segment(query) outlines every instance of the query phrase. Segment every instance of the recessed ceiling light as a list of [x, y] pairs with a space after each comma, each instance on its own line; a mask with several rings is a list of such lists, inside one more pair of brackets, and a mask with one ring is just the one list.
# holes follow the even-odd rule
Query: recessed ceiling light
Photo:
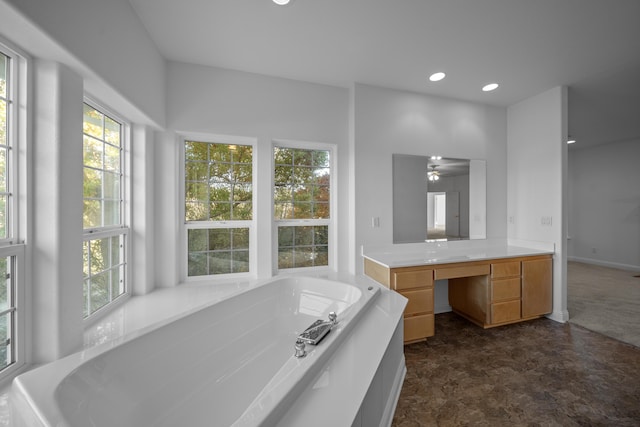
[[278, 5], [288, 5], [286, 4], [290, 3], [290, 0], [273, 0], [274, 3]]
[[495, 90], [499, 85], [496, 83], [491, 83], [486, 85], [481, 89], [486, 92], [487, 92]]
[[446, 74], [443, 72], [436, 72], [429, 77], [430, 81], [436, 82], [441, 80], [445, 78]]
[[569, 139], [568, 141], [567, 139], [567, 144], [572, 144], [576, 142], [576, 140], [574, 139]]

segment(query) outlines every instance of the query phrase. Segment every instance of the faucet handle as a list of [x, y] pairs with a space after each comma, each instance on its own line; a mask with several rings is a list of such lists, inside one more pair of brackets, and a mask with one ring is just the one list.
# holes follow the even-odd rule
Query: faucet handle
[[335, 325], [336, 323], [337, 325], [337, 314], [333, 311], [329, 313], [328, 317], [330, 322]]
[[295, 352], [294, 356], [297, 358], [301, 358], [306, 356], [307, 352], [305, 350], [305, 343], [301, 340], [297, 340], [295, 344]]

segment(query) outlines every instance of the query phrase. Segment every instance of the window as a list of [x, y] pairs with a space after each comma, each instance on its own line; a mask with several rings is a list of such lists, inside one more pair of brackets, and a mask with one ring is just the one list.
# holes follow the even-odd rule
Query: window
[[88, 317], [126, 292], [126, 263], [128, 229], [125, 225], [124, 198], [124, 128], [123, 123], [85, 102], [83, 118], [83, 162], [84, 166], [83, 195], [84, 206], [83, 211], [84, 238], [83, 247], [83, 265], [84, 281], [83, 286], [84, 308], [84, 317]]
[[11, 219], [10, 212], [9, 213], [11, 204], [10, 200], [11, 194], [8, 187], [9, 181], [9, 153], [11, 142], [10, 138], [11, 132], [11, 111], [13, 103], [10, 92], [10, 64], [11, 60], [10, 57], [0, 52], [0, 239], [7, 239], [10, 235], [8, 228]]
[[2, 376], [8, 375], [24, 363], [23, 356], [24, 342], [24, 283], [22, 278], [24, 270], [24, 233], [22, 228], [26, 222], [21, 220], [26, 212], [25, 197], [18, 197], [24, 193], [23, 187], [25, 182], [17, 171], [22, 168], [22, 175], [26, 167], [25, 155], [19, 148], [22, 144], [26, 144], [24, 128], [25, 124], [23, 112], [18, 106], [25, 106], [23, 87], [26, 75], [25, 59], [12, 50], [0, 43], [0, 371]]
[[15, 359], [15, 354], [13, 346], [13, 337], [15, 334], [15, 326], [14, 328], [16, 307], [15, 300], [15, 283], [14, 264], [16, 261], [15, 256], [0, 257], [0, 371], [14, 363]]
[[186, 140], [184, 144], [185, 190], [185, 219], [187, 239], [187, 277], [205, 276], [251, 272], [251, 236], [253, 213], [253, 146], [246, 144]]
[[329, 266], [330, 231], [331, 223], [331, 204], [330, 200], [331, 188], [331, 149], [302, 149], [278, 144], [273, 148], [274, 168], [274, 218], [277, 230], [277, 269]]

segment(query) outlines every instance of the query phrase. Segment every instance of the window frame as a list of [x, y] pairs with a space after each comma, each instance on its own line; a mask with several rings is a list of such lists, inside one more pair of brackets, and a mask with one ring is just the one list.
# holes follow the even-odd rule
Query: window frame
[[[83, 318], [83, 325], [86, 327], [110, 312], [128, 299], [131, 295], [131, 258], [132, 248], [130, 223], [131, 219], [131, 155], [130, 151], [131, 135], [131, 123], [89, 95], [85, 95], [83, 103], [120, 124], [121, 128], [120, 153], [120, 224], [97, 227], [83, 228], [83, 248], [85, 242], [112, 237], [122, 236], [124, 244], [123, 265], [124, 263], [123, 285], [124, 289], [122, 293]], [[86, 306], [83, 298], [83, 311]], [[83, 156], [83, 172], [85, 166]], [[83, 290], [85, 280], [83, 276]]]
[[29, 140], [31, 136], [28, 124], [31, 115], [28, 89], [31, 85], [31, 76], [29, 67], [30, 57], [24, 52], [7, 40], [0, 36], [0, 52], [9, 58], [7, 85], [8, 116], [7, 125], [7, 193], [10, 195], [7, 208], [7, 234], [0, 242], [0, 257], [11, 259], [11, 306], [3, 313], [12, 312], [11, 348], [13, 361], [0, 371], [0, 381], [11, 377], [20, 371], [27, 362], [26, 345], [27, 313], [30, 309], [26, 296], [28, 292], [29, 275], [27, 265], [29, 260], [26, 242], [28, 224], [29, 182], [27, 173], [30, 166], [28, 151]]
[[[257, 276], [257, 211], [257, 190], [258, 152], [257, 139], [249, 137], [200, 133], [181, 133], [178, 138], [179, 144], [179, 180], [178, 189], [180, 203], [178, 212], [180, 225], [181, 259], [180, 273], [181, 281], [186, 283], [228, 279], [247, 278], [253, 278]], [[186, 221], [186, 170], [185, 166], [186, 160], [185, 143], [189, 141], [213, 144], [252, 146], [252, 211], [251, 220], [197, 221]], [[192, 276], [188, 276], [188, 259], [189, 255], [188, 238], [188, 230], [199, 229], [232, 229], [235, 228], [247, 228], [249, 232], [249, 272], [215, 274]]]
[[[272, 268], [274, 275], [285, 274], [324, 272], [335, 269], [337, 263], [336, 259], [337, 249], [337, 228], [336, 224], [337, 208], [337, 196], [336, 192], [337, 174], [337, 146], [333, 144], [316, 142], [307, 142], [292, 140], [274, 139], [271, 144], [270, 159], [270, 173], [271, 179], [270, 194], [270, 207], [272, 222]], [[330, 156], [329, 163], [330, 175], [329, 186], [330, 190], [329, 201], [329, 219], [291, 219], [281, 220], [275, 218], [275, 202], [274, 198], [275, 182], [275, 160], [274, 151], [276, 147], [314, 151], [328, 151]], [[328, 226], [328, 264], [324, 266], [298, 267], [279, 269], [278, 264], [279, 251], [278, 246], [278, 232], [280, 227], [293, 226], [324, 226]]]

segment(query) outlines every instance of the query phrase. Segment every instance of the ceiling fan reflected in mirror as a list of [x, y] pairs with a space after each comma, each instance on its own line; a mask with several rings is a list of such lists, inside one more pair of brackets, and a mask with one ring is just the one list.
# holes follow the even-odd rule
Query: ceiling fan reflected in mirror
[[432, 182], [438, 181], [440, 178], [440, 172], [436, 170], [436, 167], [439, 165], [431, 165], [432, 170], [430, 171], [428, 171], [427, 176], [428, 180]]

